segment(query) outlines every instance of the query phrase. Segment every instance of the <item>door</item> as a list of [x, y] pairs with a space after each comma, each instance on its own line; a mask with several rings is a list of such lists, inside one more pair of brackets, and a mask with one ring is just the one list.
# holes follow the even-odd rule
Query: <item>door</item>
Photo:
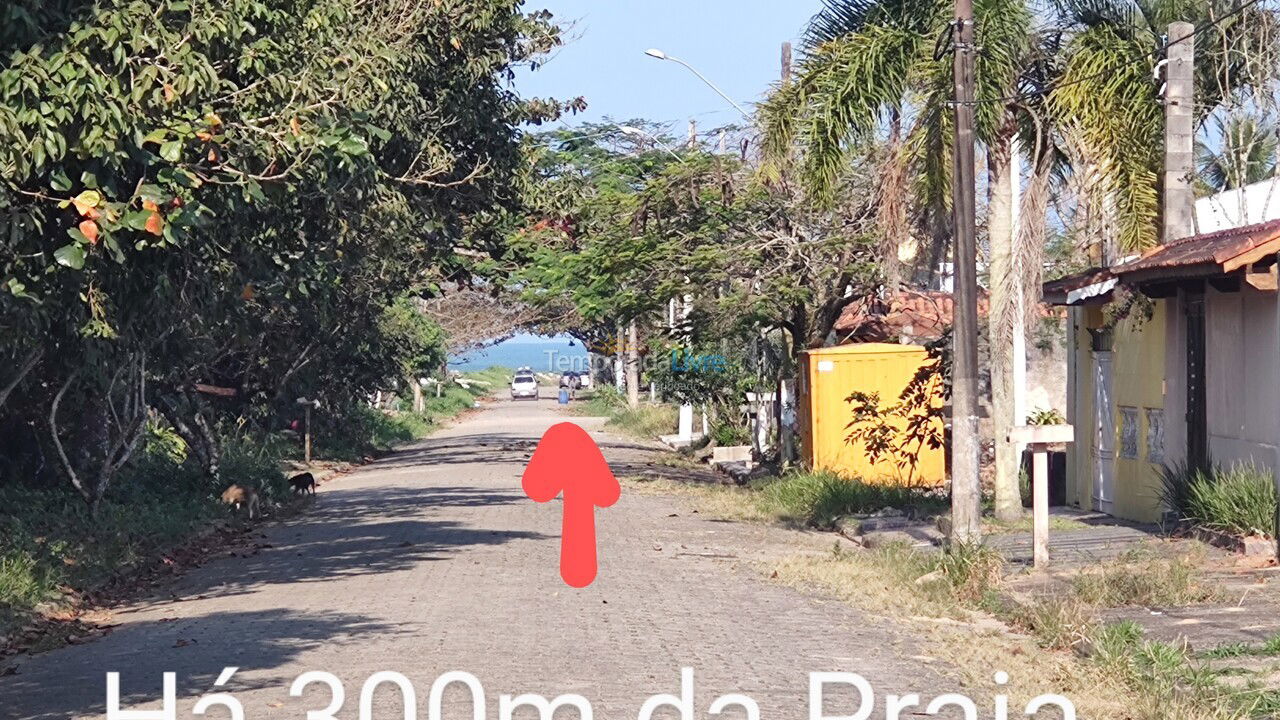
[[1209, 461], [1208, 434], [1207, 428], [1205, 303], [1203, 291], [1187, 292], [1184, 301], [1186, 323], [1187, 367], [1186, 400], [1187, 462], [1190, 467], [1207, 469]]
[[1093, 374], [1095, 393], [1094, 404], [1095, 414], [1093, 446], [1093, 457], [1094, 467], [1092, 489], [1093, 509], [1109, 514], [1113, 513], [1116, 430], [1113, 397], [1113, 361], [1112, 351], [1094, 349], [1093, 354]]

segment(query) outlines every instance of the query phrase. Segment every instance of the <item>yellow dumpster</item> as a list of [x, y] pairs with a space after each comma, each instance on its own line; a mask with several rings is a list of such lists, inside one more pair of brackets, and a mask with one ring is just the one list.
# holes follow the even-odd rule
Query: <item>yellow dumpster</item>
[[[806, 464], [815, 471], [825, 470], [866, 481], [932, 487], [945, 483], [945, 448], [918, 441], [919, 435], [906, 432], [912, 417], [920, 418], [926, 413], [918, 412], [904, 416], [890, 410], [899, 403], [899, 396], [928, 359], [925, 348], [910, 345], [867, 343], [815, 349], [804, 352], [798, 390], [800, 431]], [[855, 392], [878, 393], [883, 424], [863, 422], [853, 427], [855, 405], [847, 400]], [[882, 452], [873, 462], [867, 450], [865, 436], [848, 439], [852, 431], [879, 425], [881, 443], [897, 451]], [[942, 380], [934, 376], [925, 391], [936, 409], [942, 405]], [[942, 419], [935, 418], [922, 423], [937, 439], [942, 437]]]

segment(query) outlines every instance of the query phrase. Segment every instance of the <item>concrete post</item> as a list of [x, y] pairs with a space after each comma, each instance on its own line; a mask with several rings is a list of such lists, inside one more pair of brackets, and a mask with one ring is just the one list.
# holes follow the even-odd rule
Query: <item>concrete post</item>
[[1194, 161], [1194, 25], [1184, 22], [1170, 23], [1168, 30], [1167, 63], [1165, 70], [1165, 157], [1163, 207], [1163, 229], [1161, 241], [1165, 243], [1194, 234], [1194, 197], [1191, 185]]

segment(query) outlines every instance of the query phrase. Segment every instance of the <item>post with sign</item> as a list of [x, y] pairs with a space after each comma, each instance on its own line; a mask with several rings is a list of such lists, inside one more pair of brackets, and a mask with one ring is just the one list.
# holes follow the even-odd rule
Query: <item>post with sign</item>
[[1054, 425], [1017, 426], [1011, 429], [1008, 438], [1010, 442], [1025, 444], [1033, 453], [1032, 493], [1033, 497], [1033, 559], [1035, 569], [1045, 569], [1049, 563], [1048, 546], [1048, 453], [1050, 445], [1070, 443], [1074, 440], [1074, 429], [1072, 425]]
[[309, 466], [311, 462], [312, 448], [310, 423], [311, 419], [311, 411], [313, 407], [318, 407], [319, 403], [318, 400], [311, 400], [304, 397], [296, 398], [297, 404], [302, 405], [304, 409], [304, 462]]

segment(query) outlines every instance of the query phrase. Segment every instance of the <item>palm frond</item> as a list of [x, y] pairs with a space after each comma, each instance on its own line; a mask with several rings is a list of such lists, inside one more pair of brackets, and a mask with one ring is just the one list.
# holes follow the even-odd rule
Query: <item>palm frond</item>
[[919, 57], [924, 44], [921, 35], [892, 27], [874, 26], [825, 44], [802, 61], [796, 81], [778, 90], [766, 103], [764, 112], [767, 153], [774, 163], [791, 151], [792, 140], [798, 137], [805, 149], [803, 172], [805, 183], [817, 198], [828, 200], [846, 160], [849, 142], [872, 133], [886, 108], [899, 107], [906, 92], [909, 72]]
[[1163, 107], [1151, 81], [1151, 59], [1139, 45], [1107, 26], [1095, 26], [1075, 35], [1069, 46], [1069, 59], [1063, 70], [1060, 83], [1048, 98], [1054, 116], [1078, 129], [1082, 140], [1092, 147], [1115, 203], [1118, 243], [1127, 251], [1141, 250], [1155, 243], [1158, 208], [1155, 183], [1160, 165], [1161, 129], [1163, 125]]
[[802, 39], [802, 49], [806, 52], [813, 52], [824, 43], [839, 39], [847, 35], [861, 32], [872, 26], [886, 26], [926, 34], [937, 29], [936, 17], [950, 5], [942, 0], [823, 0], [823, 8], [811, 19]]

